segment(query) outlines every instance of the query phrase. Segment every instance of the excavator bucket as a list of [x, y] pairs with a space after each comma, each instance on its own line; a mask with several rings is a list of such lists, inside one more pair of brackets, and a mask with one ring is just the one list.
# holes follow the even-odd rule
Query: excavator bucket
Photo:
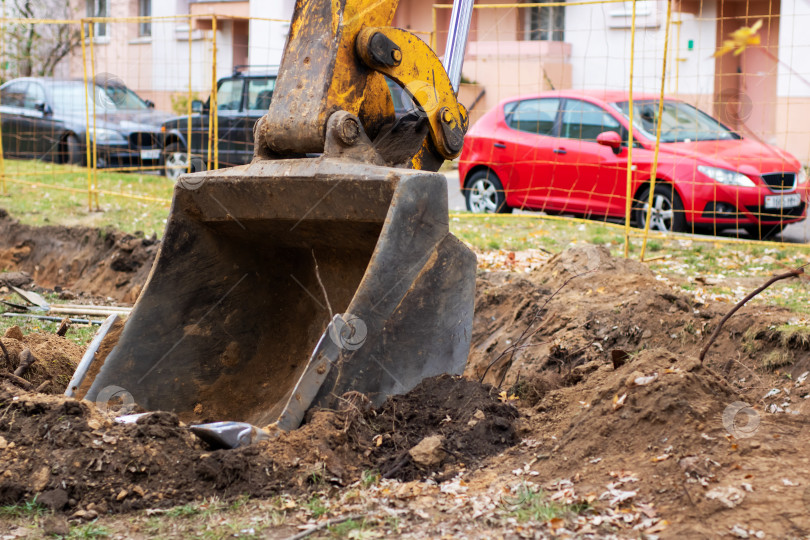
[[[377, 405], [388, 396], [408, 391], [427, 376], [463, 372], [469, 349], [473, 311], [475, 257], [449, 230], [445, 176], [412, 168], [414, 163], [437, 165], [450, 152], [460, 151], [457, 140], [466, 128], [466, 114], [447, 91], [447, 74], [440, 78], [449, 113], [430, 106], [394, 125], [389, 93], [373, 57], [397, 48], [402, 56], [412, 51], [394, 35], [364, 62], [353, 55], [345, 58], [346, 42], [357, 48], [365, 46], [358, 36], [367, 24], [389, 24], [393, 2], [361, 0], [298, 0], [272, 107], [256, 128], [256, 157], [250, 165], [186, 175], [177, 184], [161, 249], [147, 283], [115, 345], [88, 386], [85, 398], [95, 401], [123, 391], [142, 409], [175, 411], [184, 422], [235, 421], [294, 430], [310, 406], [334, 407], [349, 390], [364, 393]], [[409, 60], [430, 73], [443, 67], [434, 56]], [[433, 115], [443, 115], [444, 134], [432, 131]], [[301, 152], [323, 152], [320, 158], [299, 158]], [[412, 148], [406, 162], [402, 167], [402, 148]], [[435, 140], [443, 141], [451, 150], [437, 150]], [[386, 73], [398, 80], [407, 76]]]

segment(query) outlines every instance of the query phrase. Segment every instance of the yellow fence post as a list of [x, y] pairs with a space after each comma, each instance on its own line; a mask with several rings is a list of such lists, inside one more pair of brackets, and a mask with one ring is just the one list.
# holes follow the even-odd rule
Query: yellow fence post
[[[212, 166], [213, 140], [212, 133], [214, 123], [214, 118], [216, 115], [216, 99], [215, 95], [216, 91], [216, 71], [212, 66], [211, 80], [212, 78], [212, 87], [209, 99], [208, 126], [208, 140], [207, 149], [206, 170], [211, 170]], [[213, 32], [214, 36], [213, 41], [214, 46], [212, 46], [213, 52], [213, 65], [215, 66], [216, 59], [215, 38], [216, 32], [215, 28]], [[212, 19], [212, 29], [214, 23]]]
[[437, 49], [437, 43], [438, 39], [437, 34], [438, 30], [437, 25], [437, 9], [436, 5], [432, 5], [432, 30], [430, 38], [430, 46], [432, 50], [438, 54]]
[[[648, 200], [648, 209], [645, 220], [640, 260], [644, 261], [648, 237], [654, 197], [662, 126], [662, 116], [664, 100], [664, 90], [666, 81], [666, 77], [668, 46], [670, 36], [671, 16], [671, 9], [672, 1], [667, 2], [667, 14], [665, 30], [665, 38], [663, 55], [661, 83], [656, 130], [656, 136], [650, 182], [650, 190]], [[675, 214], [674, 195], [673, 198], [673, 224], [675, 219]]]
[[187, 111], [187, 169], [186, 173], [192, 173], [192, 168], [191, 148], [192, 142], [192, 105], [191, 105], [193, 96], [192, 89], [192, 35], [193, 15], [188, 15], [188, 53], [189, 57], [188, 62], [188, 88]]
[[91, 102], [92, 106], [92, 174], [93, 178], [92, 189], [93, 196], [95, 203], [95, 209], [99, 210], [98, 184], [97, 167], [97, 151], [96, 106], [95, 101], [97, 98], [96, 94], [95, 75], [94, 38], [94, 21], [89, 24], [89, 39], [90, 57], [91, 79], [90, 83], [93, 90]]
[[92, 212], [92, 203], [93, 183], [91, 167], [92, 162], [90, 142], [91, 140], [91, 130], [89, 116], [89, 108], [90, 98], [87, 71], [87, 58], [86, 45], [85, 18], [80, 21], [81, 29], [80, 34], [82, 54], [82, 67], [85, 92], [86, 134], [85, 140], [86, 152], [87, 189], [88, 199], [88, 212]]
[[[0, 194], [7, 195], [7, 188], [5, 174], [5, 167], [2, 143], [2, 119], [0, 116]], [[3, 27], [0, 23], [0, 62], [4, 61], [4, 52], [5, 54], [4, 46], [5, 42], [3, 30]]]
[[631, 37], [631, 47], [629, 77], [629, 107], [628, 114], [630, 120], [628, 126], [628, 158], [626, 174], [626, 196], [625, 219], [625, 237], [624, 254], [625, 258], [629, 257], [630, 229], [632, 202], [632, 177], [633, 167], [632, 163], [634, 112], [633, 109], [633, 86], [636, 20], [636, 0], [632, 0]]
[[212, 17], [213, 43], [213, 52], [212, 75], [213, 83], [212, 94], [213, 103], [212, 108], [214, 112], [213, 121], [214, 119], [213, 132], [214, 141], [213, 143], [214, 161], [213, 168], [217, 169], [219, 164], [218, 157], [218, 106], [217, 83], [217, 17], [214, 13]]

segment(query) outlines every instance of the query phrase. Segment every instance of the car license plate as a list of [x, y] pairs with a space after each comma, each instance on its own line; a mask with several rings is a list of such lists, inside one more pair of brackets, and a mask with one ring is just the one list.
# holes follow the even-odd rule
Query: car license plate
[[765, 209], [781, 209], [798, 207], [801, 203], [801, 199], [799, 194], [788, 194], [784, 195], [765, 196]]
[[140, 155], [141, 159], [148, 160], [154, 160], [160, 158], [160, 149], [146, 149], [140, 151]]

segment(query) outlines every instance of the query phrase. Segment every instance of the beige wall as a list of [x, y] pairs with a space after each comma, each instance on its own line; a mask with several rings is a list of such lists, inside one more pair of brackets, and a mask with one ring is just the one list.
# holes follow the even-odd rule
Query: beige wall
[[464, 66], [464, 75], [470, 81], [482, 86], [487, 91], [471, 114], [471, 121], [476, 120], [485, 112], [504, 99], [523, 94], [537, 93], [545, 90], [571, 88], [570, 45], [559, 42], [531, 41], [478, 41], [469, 44]]
[[[96, 76], [107, 73], [122, 79], [125, 84], [137, 92], [153, 88], [152, 71], [152, 44], [150, 38], [139, 38], [138, 33], [138, 24], [134, 22], [106, 23], [106, 36], [95, 36], [92, 45], [92, 51], [88, 40], [86, 52], [87, 58], [87, 76], [90, 77], [94, 68]], [[109, 0], [109, 17], [137, 17], [138, 0]], [[81, 49], [77, 49], [68, 60], [70, 77], [83, 78]], [[82, 17], [86, 16], [86, 2], [82, 0], [74, 0], [76, 10]], [[94, 59], [92, 67], [90, 62], [91, 52]]]
[[715, 64], [715, 115], [731, 127], [767, 140], [778, 134], [775, 119], [778, 62], [773, 57], [778, 57], [780, 0], [750, 0], [745, 2], [722, 2], [718, 4], [717, 42], [718, 48], [730, 33], [744, 26], [750, 26], [760, 19], [764, 23], [758, 34], [761, 40], [760, 47], [750, 47], [738, 55], [729, 53], [717, 58]]
[[777, 146], [786, 150], [792, 154], [805, 164], [810, 163], [810, 125], [807, 121], [810, 116], [810, 98], [789, 98], [781, 97], [777, 100], [775, 120], [775, 131], [772, 142]]

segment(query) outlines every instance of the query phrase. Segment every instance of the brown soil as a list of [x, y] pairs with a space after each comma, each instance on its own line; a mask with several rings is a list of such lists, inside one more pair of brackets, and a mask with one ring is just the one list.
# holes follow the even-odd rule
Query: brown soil
[[[489, 466], [503, 472], [525, 467], [542, 480], [572, 479], [578, 493], [599, 496], [617, 476], [632, 474], [636, 481], [617, 489], [638, 491], [635, 501], [651, 502], [670, 524], [664, 537], [704, 537], [737, 526], [784, 538], [810, 530], [810, 448], [805, 444], [808, 434], [810, 385], [796, 381], [810, 366], [807, 343], [800, 338], [787, 339], [774, 329], [793, 315], [783, 308], [757, 306], [744, 308], [729, 321], [702, 366], [696, 355], [730, 305], [701, 306], [658, 279], [642, 264], [612, 258], [602, 251], [599, 269], [569, 281], [573, 252], [565, 252], [534, 274], [484, 274], [479, 278], [472, 352], [466, 375], [495, 382], [524, 398], [522, 411], [528, 418], [521, 426], [521, 435], [531, 441], [531, 449], [514, 448]], [[730, 405], [739, 401], [751, 404], [761, 422], [753, 437], [728, 432], [724, 424]], [[745, 501], [730, 508], [710, 495], [713, 488], [741, 492]], [[780, 347], [790, 353], [790, 361], [773, 371], [762, 359]], [[624, 365], [614, 366], [612, 351], [627, 352]], [[777, 404], [788, 412], [767, 414]], [[774, 387], [781, 393], [763, 398]], [[503, 353], [518, 344], [515, 354]]]
[[20, 355], [26, 348], [30, 350], [36, 359], [29, 369], [21, 377], [30, 382], [35, 388], [49, 380], [49, 384], [42, 391], [46, 394], [63, 394], [83, 353], [83, 347], [68, 339], [56, 335], [33, 333], [23, 336], [19, 327], [14, 326], [7, 330], [4, 337], [0, 338], [8, 353], [9, 357], [7, 361], [0, 351], [0, 371], [14, 372], [20, 362]]
[[[703, 304], [637, 262], [611, 258], [605, 249], [571, 248], [531, 273], [481, 273], [478, 278], [472, 349], [465, 379], [444, 377], [427, 381], [408, 395], [393, 398], [376, 411], [369, 410], [363, 397], [347, 395], [342, 411], [311, 411], [303, 428], [242, 450], [208, 450], [168, 413], [154, 414], [133, 425], [113, 424], [87, 403], [25, 392], [4, 381], [0, 393], [0, 504], [37, 499], [65, 511], [119, 512], [143, 507], [170, 506], [206, 496], [297, 494], [325, 485], [345, 486], [373, 468], [389, 478], [447, 480], [462, 472], [470, 494], [512, 489], [517, 480], [555, 486], [566, 483], [599, 511], [654, 513], [668, 522], [661, 535], [672, 538], [713, 537], [739, 528], [776, 537], [800, 536], [810, 530], [810, 393], [810, 341], [805, 334], [786, 334], [776, 329], [796, 315], [783, 308], [756, 305], [743, 308], [728, 322], [702, 365], [695, 358], [730, 304]], [[40, 248], [62, 233], [71, 240], [62, 259], [27, 248], [19, 225], [0, 219], [0, 261], [14, 259], [11, 269], [28, 271], [48, 287], [70, 274], [60, 285], [124, 299], [138, 291], [155, 251], [140, 238], [129, 253], [118, 245], [121, 235], [105, 241], [94, 230], [84, 248], [76, 231], [27, 232]], [[419, 467], [408, 450], [431, 435], [442, 435], [443, 462], [431, 468]], [[727, 420], [735, 402], [749, 403], [759, 423], [749, 434]], [[137, 252], [142, 266], [130, 272], [113, 269], [109, 258]], [[612, 492], [635, 491], [627, 502], [611, 503]], [[16, 231], [18, 240], [6, 241], [3, 231]], [[70, 264], [85, 271], [71, 274]], [[118, 278], [130, 280], [116, 288]]]
[[[389, 477], [424, 478], [438, 474], [451, 475], [517, 442], [512, 424], [518, 413], [512, 406], [500, 403], [489, 387], [461, 379], [444, 376], [426, 381], [407, 395], [392, 399], [377, 410], [363, 410], [362, 401], [347, 395], [347, 407], [341, 411], [313, 411], [304, 427], [266, 442], [235, 450], [210, 450], [171, 414], [162, 412], [146, 415], [130, 426], [112, 422], [89, 403], [61, 397], [27, 393], [7, 383], [0, 383], [0, 446], [5, 470], [0, 477], [0, 505], [19, 502], [38, 494], [38, 501], [57, 510], [93, 509], [100, 513], [173, 505], [209, 496], [228, 498], [246, 494], [260, 497], [280, 493], [300, 493], [324, 483], [343, 485], [358, 480], [364, 470], [386, 470], [391, 461], [425, 437], [438, 432], [444, 435], [449, 457], [433, 468], [416, 468], [407, 457]], [[468, 423], [475, 410], [484, 411], [486, 418], [472, 426]], [[437, 391], [445, 398], [437, 401]]]
[[377, 445], [372, 441], [363, 441], [361, 445], [372, 449], [370, 456], [375, 462], [383, 477], [410, 480], [425, 477], [425, 469], [414, 462], [408, 451], [427, 436], [439, 435], [443, 437], [443, 448], [449, 455], [445, 461], [439, 480], [453, 476], [460, 468], [475, 467], [485, 457], [493, 455], [520, 442], [513, 424], [519, 413], [514, 406], [500, 401], [494, 388], [464, 379], [445, 376], [425, 380], [410, 393], [390, 398], [379, 410], [366, 414], [365, 419], [370, 429], [367, 433], [385, 433]]
[[158, 240], [114, 231], [79, 227], [70, 228], [59, 226], [37, 227], [23, 225], [9, 217], [4, 210], [0, 209], [0, 271], [21, 271], [29, 273], [39, 286], [57, 290], [64, 288], [107, 297], [124, 302], [134, 302], [147, 278], [158, 248]]

